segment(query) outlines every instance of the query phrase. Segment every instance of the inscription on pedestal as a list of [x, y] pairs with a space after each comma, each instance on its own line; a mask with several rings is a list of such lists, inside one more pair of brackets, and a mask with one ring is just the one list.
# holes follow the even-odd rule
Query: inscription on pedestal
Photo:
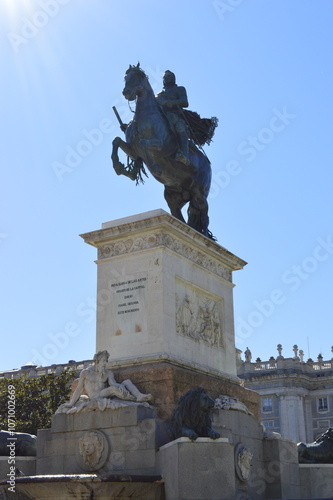
[[178, 334], [187, 336], [194, 340], [205, 342], [214, 347], [222, 347], [223, 344], [222, 311], [223, 302], [220, 298], [206, 292], [191, 284], [177, 278], [176, 283], [176, 330]]
[[126, 280], [118, 280], [111, 283], [113, 324], [115, 325], [115, 329], [112, 335], [119, 335], [143, 332], [147, 331], [147, 309], [146, 305], [147, 285], [147, 273], [141, 273], [141, 274], [128, 277]]

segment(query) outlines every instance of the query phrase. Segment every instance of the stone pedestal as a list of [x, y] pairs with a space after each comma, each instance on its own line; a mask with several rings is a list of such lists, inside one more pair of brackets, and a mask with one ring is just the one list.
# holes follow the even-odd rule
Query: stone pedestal
[[266, 499], [284, 499], [307, 498], [300, 495], [300, 476], [298, 459], [297, 444], [291, 441], [283, 439], [263, 439], [263, 454], [265, 469], [266, 493]]
[[[257, 490], [241, 452], [246, 451], [256, 470], [265, 471], [262, 441], [262, 429], [259, 423], [259, 394], [242, 387], [236, 373], [236, 353], [234, 337], [233, 295], [232, 271], [242, 269], [246, 262], [163, 211], [163, 209], [103, 224], [102, 229], [82, 235], [85, 241], [97, 248], [97, 316], [96, 351], [106, 350], [110, 353], [109, 365], [119, 382], [129, 379], [144, 393], [152, 393], [154, 408], [136, 406], [54, 415], [51, 429], [38, 431], [37, 452], [37, 476], [20, 482], [20, 491], [29, 498], [42, 499], [45, 491], [49, 498], [74, 498], [78, 495], [85, 498], [87, 492], [97, 500], [108, 498], [140, 498], [162, 500], [188, 499], [233, 500], [237, 497], [251, 498], [254, 491], [258, 500], [264, 500], [265, 482], [261, 491]], [[170, 442], [167, 430], [172, 413], [180, 397], [195, 386], [202, 386], [213, 399], [222, 394], [237, 398], [251, 411], [252, 415], [235, 412], [213, 411], [214, 427], [222, 435], [220, 439], [199, 438], [193, 442], [186, 437]]]
[[160, 466], [165, 482], [165, 490], [166, 500], [193, 500], [235, 500], [234, 450], [232, 446], [226, 437], [215, 440], [205, 438], [199, 438], [194, 442], [187, 438], [180, 438], [161, 447], [158, 453]]
[[[235, 500], [266, 500], [265, 490], [266, 486], [265, 482], [266, 468], [263, 455], [263, 428], [258, 419], [253, 416], [240, 411], [230, 410], [214, 410], [212, 416], [213, 418], [212, 427], [220, 433], [221, 437], [226, 437], [233, 446], [235, 454], [234, 456], [235, 466], [229, 469], [229, 473], [235, 478], [236, 493]], [[245, 480], [240, 474], [236, 472], [238, 468], [238, 456], [237, 449], [245, 448], [249, 450], [252, 455], [249, 477]], [[284, 497], [275, 497], [279, 499]]]
[[80, 499], [109, 500], [113, 499], [122, 500], [165, 500], [164, 491], [164, 485], [160, 478], [151, 478], [132, 476], [112, 476], [105, 478], [98, 477], [96, 474], [90, 474], [78, 475], [58, 475], [54, 476], [48, 475], [22, 478], [18, 478], [16, 484], [15, 493], [8, 492], [0, 483], [0, 496], [1, 500], [36, 500], [76, 500]]
[[153, 394], [153, 404], [157, 411], [158, 417], [164, 420], [171, 418], [173, 411], [181, 396], [189, 390], [199, 386], [203, 387], [210, 396], [214, 399], [222, 394], [237, 398], [241, 402], [246, 405], [256, 418], [257, 424], [260, 420], [260, 398], [257, 392], [242, 387], [238, 382], [225, 376], [218, 376], [192, 369], [179, 366], [171, 362], [158, 362], [140, 365], [139, 362], [133, 365], [117, 368], [117, 366], [113, 366], [113, 370], [119, 383], [128, 378], [135, 383], [141, 392]]
[[301, 499], [332, 498], [333, 488], [333, 464], [299, 464], [300, 471]]
[[85, 241], [98, 249], [97, 308], [97, 336], [96, 350], [109, 350], [111, 366], [118, 362], [123, 367], [139, 361], [141, 366], [145, 363], [167, 361], [180, 366], [232, 379], [237, 383], [234, 336], [233, 297], [232, 271], [242, 269], [246, 262], [162, 210], [158, 210], [102, 224], [102, 229], [81, 235]]
[[[37, 475], [54, 474], [80, 474], [94, 471], [103, 476], [110, 474], [124, 473], [132, 475], [156, 475], [156, 451], [160, 445], [165, 443], [167, 439], [161, 422], [154, 418], [153, 409], [140, 406], [130, 406], [125, 408], [90, 411], [70, 415], [58, 414], [53, 416], [51, 429], [38, 431], [37, 450]], [[80, 440], [85, 438], [90, 432], [101, 437], [101, 450], [95, 462], [85, 461], [82, 448], [80, 448]]]
[[[36, 456], [15, 456], [15, 467], [20, 470], [22, 475], [34, 475], [36, 472]], [[8, 479], [8, 475], [10, 472], [10, 465], [8, 461], [10, 457], [4, 456], [0, 456], [0, 479]], [[1, 500], [1, 495], [0, 498]]]

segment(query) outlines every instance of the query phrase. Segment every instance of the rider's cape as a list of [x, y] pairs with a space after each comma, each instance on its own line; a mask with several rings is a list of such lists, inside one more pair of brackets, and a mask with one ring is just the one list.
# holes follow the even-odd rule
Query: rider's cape
[[202, 147], [205, 143], [209, 145], [212, 140], [215, 130], [218, 124], [218, 119], [215, 117], [209, 118], [201, 118], [199, 114], [195, 112], [184, 109], [182, 111], [185, 121], [188, 123], [190, 139], [197, 145]]

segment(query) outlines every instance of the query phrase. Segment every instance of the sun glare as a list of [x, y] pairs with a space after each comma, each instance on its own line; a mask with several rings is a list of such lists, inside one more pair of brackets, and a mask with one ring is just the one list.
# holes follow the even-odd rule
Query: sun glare
[[19, 16], [23, 15], [27, 15], [33, 11], [34, 5], [34, 0], [0, 0], [1, 11], [2, 9], [7, 15], [11, 22], [15, 22]]
[[[62, 39], [56, 28], [57, 15], [62, 13], [62, 5], [66, 5], [65, 1], [51, 0], [0, 0], [0, 19], [5, 20], [8, 42], [7, 47], [10, 58], [11, 69], [16, 75], [16, 81], [21, 94], [26, 99], [23, 99], [26, 115], [29, 116], [34, 112], [31, 106], [41, 114], [46, 110], [50, 91], [54, 93], [52, 97], [61, 99], [66, 92], [71, 93], [71, 90], [67, 83], [66, 74], [63, 69], [63, 63], [67, 56], [66, 48], [62, 43]], [[47, 116], [42, 117], [47, 121]]]

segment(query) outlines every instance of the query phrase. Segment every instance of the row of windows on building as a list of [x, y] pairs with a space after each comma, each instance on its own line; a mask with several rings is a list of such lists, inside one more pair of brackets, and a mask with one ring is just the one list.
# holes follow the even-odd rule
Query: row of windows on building
[[[317, 411], [319, 413], [328, 412], [329, 410], [329, 402], [328, 397], [318, 397], [316, 400], [317, 405], [316, 403]], [[261, 398], [261, 409], [262, 413], [271, 413], [273, 410], [273, 398], [271, 397], [265, 397]]]
[[[332, 416], [330, 410], [330, 401], [328, 397], [318, 397], [313, 399], [313, 409], [317, 413], [312, 415], [312, 419], [313, 439], [317, 439], [327, 429], [332, 426], [331, 420]], [[262, 423], [267, 431], [281, 432], [280, 425], [280, 421], [278, 409], [274, 405], [274, 397], [265, 396], [261, 398], [261, 415]]]
[[[262, 422], [266, 430], [274, 430], [278, 429], [280, 423], [275, 420], [265, 420]], [[330, 420], [318, 420], [316, 423], [317, 427], [313, 429], [315, 430], [316, 428], [318, 429], [327, 430], [331, 425]], [[319, 435], [324, 431], [322, 431], [317, 435]]]

